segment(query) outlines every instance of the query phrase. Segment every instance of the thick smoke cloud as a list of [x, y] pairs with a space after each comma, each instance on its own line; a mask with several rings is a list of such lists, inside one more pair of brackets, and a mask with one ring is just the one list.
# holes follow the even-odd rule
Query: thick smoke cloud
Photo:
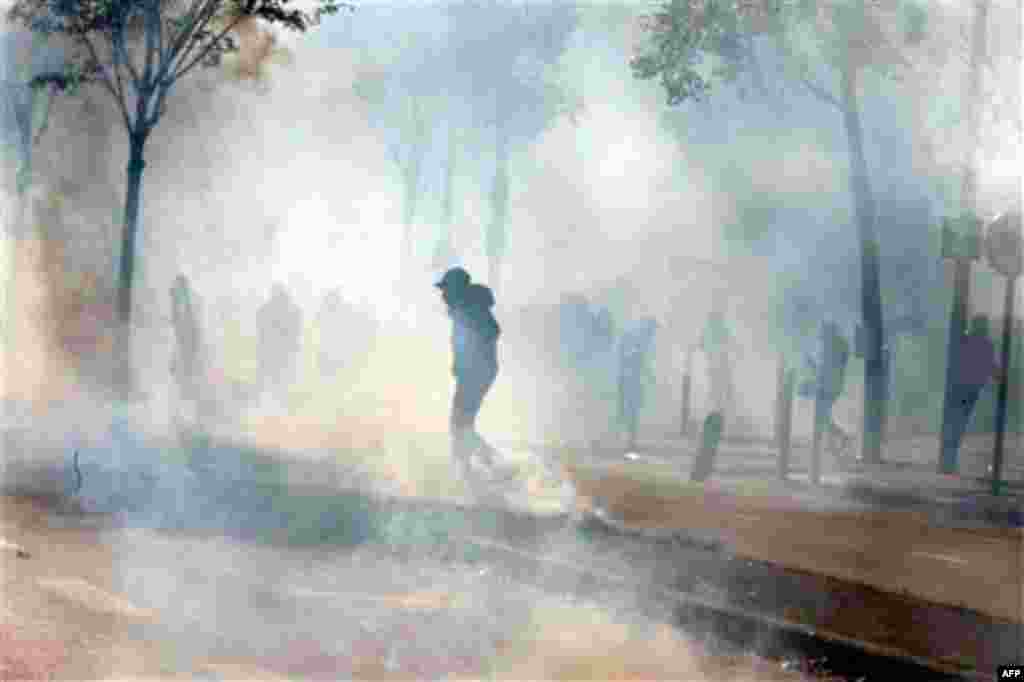
[[[443, 432], [449, 390], [446, 319], [429, 283], [436, 274], [429, 260], [439, 235], [447, 130], [463, 131], [453, 226], [462, 261], [479, 279], [488, 280], [483, 235], [491, 215], [488, 197], [494, 164], [488, 128], [474, 117], [471, 94], [454, 95], [434, 114], [414, 238], [415, 300], [399, 299], [403, 187], [390, 150], [401, 133], [380, 123], [355, 86], [380, 70], [413, 69], [414, 57], [439, 51], [463, 30], [442, 5], [366, 3], [355, 14], [336, 16], [308, 35], [272, 34], [251, 25], [239, 57], [178, 86], [148, 149], [138, 290], [139, 344], [145, 380], [169, 411], [169, 284], [178, 272], [189, 276], [199, 295], [216, 362], [229, 375], [251, 373], [253, 315], [274, 282], [285, 282], [311, 322], [324, 292], [332, 287], [394, 326], [369, 359], [356, 387], [317, 393], [315, 362], [302, 365], [313, 413], [332, 414], [340, 403], [351, 418], [385, 423], [400, 413], [405, 427]], [[550, 72], [584, 107], [572, 115], [555, 116], [531, 139], [519, 138], [512, 148], [508, 247], [498, 309], [508, 311], [505, 376], [483, 416], [483, 425], [514, 438], [535, 430], [541, 416], [524, 407], [555, 391], [529, 360], [540, 352], [512, 309], [553, 304], [569, 293], [586, 292], [620, 318], [659, 317], [658, 394], [648, 416], [652, 425], [672, 429], [686, 356], [712, 308], [725, 308], [742, 349], [743, 409], [765, 429], [770, 423], [777, 338], [797, 331], [778, 328], [770, 313], [782, 301], [803, 301], [813, 318], [829, 312], [851, 333], [859, 319], [859, 264], [849, 196], [846, 145], [839, 114], [785, 79], [770, 44], [757, 44], [760, 78], [719, 87], [707, 101], [668, 110], [657, 84], [633, 79], [627, 62], [636, 41], [638, 8], [581, 8], [576, 30]], [[868, 160], [880, 210], [887, 316], [898, 318], [929, 307], [919, 300], [942, 280], [934, 226], [954, 205], [958, 161], [964, 156], [957, 125], [961, 70], [949, 65], [936, 77], [899, 82], [867, 78], [862, 96]], [[126, 144], [111, 105], [98, 90], [54, 100], [49, 128], [34, 152], [35, 181], [27, 196], [29, 222], [41, 223], [68, 246], [40, 281], [62, 295], [86, 282], [110, 294], [113, 290]], [[1012, 195], [1013, 144], [1003, 153], [987, 153], [979, 182], [985, 211], [994, 212]], [[1010, 26], [993, 21], [991, 94], [1019, 102], [1019, 87], [997, 87], [1014, 62]], [[953, 4], [938, 12], [930, 56], [941, 63], [964, 19]], [[461, 65], [440, 59], [433, 81], [454, 83]], [[24, 203], [5, 181], [5, 220]], [[700, 354], [696, 356], [698, 406], [706, 395]], [[1005, 122], [994, 113], [990, 139], [999, 138]], [[785, 339], [803, 350], [814, 340]], [[61, 361], [42, 372], [67, 373]]]

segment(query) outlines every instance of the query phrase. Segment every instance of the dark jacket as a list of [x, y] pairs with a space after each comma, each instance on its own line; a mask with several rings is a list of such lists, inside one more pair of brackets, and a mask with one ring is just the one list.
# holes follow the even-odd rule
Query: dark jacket
[[635, 381], [642, 381], [647, 372], [647, 364], [648, 356], [653, 346], [657, 326], [651, 321], [644, 321], [626, 330], [621, 339], [619, 349], [620, 373], [624, 379]]
[[850, 355], [849, 343], [841, 333], [832, 330], [825, 332], [824, 340], [819, 342], [819, 346], [814, 352], [808, 353], [805, 357], [809, 374], [801, 383], [798, 392], [801, 397], [810, 399], [814, 398], [834, 403], [843, 393], [845, 386], [845, 375]]
[[473, 283], [458, 298], [450, 301], [449, 313], [453, 321], [453, 333], [452, 340], [454, 363], [454, 371], [457, 376], [467, 376], [472, 373], [497, 370], [497, 342], [501, 329], [492, 312], [495, 301], [493, 294], [488, 287]]
[[282, 290], [274, 293], [269, 301], [262, 306], [259, 312], [259, 336], [263, 353], [274, 361], [282, 355], [290, 355], [300, 350], [303, 327], [302, 310], [294, 303], [289, 295]]
[[181, 385], [193, 388], [203, 372], [203, 342], [198, 313], [198, 302], [186, 278], [178, 276], [171, 290], [172, 314], [172, 322], [175, 335], [176, 347], [171, 369]]
[[980, 334], [970, 334], [964, 339], [957, 383], [962, 386], [985, 386], [999, 371], [994, 344], [988, 336]]
[[825, 355], [822, 361], [819, 388], [823, 398], [835, 401], [842, 394], [845, 384], [845, 374], [850, 355], [849, 344], [841, 334], [832, 333], [828, 335]]

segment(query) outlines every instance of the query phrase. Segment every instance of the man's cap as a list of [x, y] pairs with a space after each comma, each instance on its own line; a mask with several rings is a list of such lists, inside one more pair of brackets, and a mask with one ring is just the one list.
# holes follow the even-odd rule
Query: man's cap
[[470, 283], [471, 279], [469, 273], [461, 267], [455, 267], [446, 271], [440, 280], [434, 286], [440, 289], [445, 289], [451, 287], [467, 287]]

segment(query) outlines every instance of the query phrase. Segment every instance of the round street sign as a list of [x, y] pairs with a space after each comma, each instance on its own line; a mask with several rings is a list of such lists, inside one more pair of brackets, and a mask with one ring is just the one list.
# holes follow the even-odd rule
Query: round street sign
[[989, 262], [999, 273], [1008, 278], [1014, 279], [1020, 276], [1024, 270], [1024, 236], [1022, 232], [1021, 215], [1019, 211], [1002, 214], [989, 225], [986, 237], [986, 246]]

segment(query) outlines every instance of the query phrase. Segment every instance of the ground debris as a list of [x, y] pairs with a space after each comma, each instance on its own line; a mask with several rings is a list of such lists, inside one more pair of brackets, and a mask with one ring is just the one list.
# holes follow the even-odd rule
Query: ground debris
[[38, 584], [45, 591], [67, 600], [81, 605], [90, 610], [106, 613], [113, 615], [126, 616], [146, 620], [154, 618], [154, 614], [147, 610], [136, 606], [124, 598], [101, 589], [79, 578], [68, 578], [66, 579], [50, 579], [40, 580]]
[[12, 553], [18, 558], [25, 559], [31, 558], [31, 554], [22, 546], [0, 537], [0, 551]]

